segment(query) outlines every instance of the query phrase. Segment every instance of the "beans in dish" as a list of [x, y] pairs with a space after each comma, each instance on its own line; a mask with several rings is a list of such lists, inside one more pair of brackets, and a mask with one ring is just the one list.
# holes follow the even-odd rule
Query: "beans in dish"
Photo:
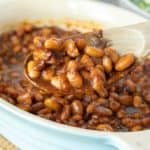
[[[37, 27], [31, 24], [25, 23], [14, 30], [7, 32], [1, 33], [0, 38], [0, 97], [19, 108], [44, 118], [60, 123], [82, 128], [103, 131], [135, 131], [147, 129], [150, 129], [150, 59], [146, 58], [140, 61], [131, 53], [120, 55], [112, 48], [108, 46], [106, 41], [103, 39], [98, 48], [87, 44], [85, 40], [82, 36], [78, 36], [75, 38], [65, 39], [64, 37], [81, 33], [78, 30], [68, 31], [55, 26], [49, 26]], [[48, 94], [32, 85], [24, 76], [24, 59], [32, 52], [33, 58], [27, 63], [27, 70], [31, 79], [36, 80], [42, 80], [51, 85], [56, 89], [49, 94]], [[99, 38], [102, 38], [102, 31], [99, 31]]]

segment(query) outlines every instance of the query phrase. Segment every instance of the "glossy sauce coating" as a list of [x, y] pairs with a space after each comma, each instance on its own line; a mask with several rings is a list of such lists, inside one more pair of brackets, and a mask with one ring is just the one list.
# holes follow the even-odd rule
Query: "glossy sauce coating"
[[[146, 59], [139, 63], [134, 56], [120, 56], [113, 49], [108, 47], [99, 49], [87, 46], [84, 39], [80, 38], [67, 41], [64, 47], [61, 47], [62, 42], [61, 37], [78, 33], [78, 31], [65, 31], [57, 27], [36, 27], [30, 24], [23, 24], [17, 29], [0, 35], [0, 96], [12, 104], [24, 110], [44, 118], [60, 123], [83, 128], [104, 131], [134, 131], [146, 129], [150, 129], [150, 66], [150, 60]], [[46, 66], [42, 61], [34, 65], [35, 62], [30, 64], [29, 71], [31, 68], [31, 76], [38, 79], [39, 77], [50, 83], [56, 87], [56, 90], [54, 94], [48, 95], [36, 88], [26, 80], [23, 74], [23, 63], [25, 58], [31, 51], [34, 52], [35, 59], [36, 61], [40, 59], [47, 63]], [[57, 89], [62, 89], [68, 94], [58, 94]], [[75, 92], [70, 93], [70, 89]], [[52, 48], [55, 52], [49, 50]], [[63, 53], [64, 48], [66, 53]], [[44, 52], [46, 48], [48, 51]], [[37, 67], [39, 72], [37, 74]], [[128, 62], [122, 62], [126, 60]], [[53, 67], [48, 67], [50, 65]]]

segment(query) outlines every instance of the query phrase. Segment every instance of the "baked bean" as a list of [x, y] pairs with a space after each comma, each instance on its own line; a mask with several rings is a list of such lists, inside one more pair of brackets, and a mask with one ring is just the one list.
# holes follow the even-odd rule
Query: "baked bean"
[[79, 56], [79, 52], [75, 45], [74, 41], [70, 39], [68, 40], [66, 40], [65, 43], [65, 49], [67, 53], [70, 57], [75, 57]]
[[[36, 48], [34, 44], [29, 44], [27, 48], [31, 51], [35, 50], [35, 48]], [[29, 50], [24, 49], [27, 54], [27, 52]]]
[[112, 66], [112, 62], [110, 58], [108, 56], [104, 56], [102, 60], [102, 63], [104, 67], [104, 70], [108, 73], [110, 73], [111, 72], [113, 67]]
[[44, 43], [44, 47], [48, 49], [52, 50], [56, 51], [54, 50], [58, 51], [62, 50], [62, 40], [55, 38], [49, 38], [51, 39], [47, 39]]
[[109, 106], [114, 112], [117, 112], [118, 111], [120, 107], [120, 103], [116, 101], [112, 100], [111, 99]]
[[118, 93], [112, 92], [110, 93], [110, 97], [111, 97], [116, 100], [119, 100], [119, 96]]
[[106, 55], [109, 56], [114, 64], [118, 61], [119, 57], [119, 56], [114, 49], [110, 48], [107, 48], [104, 50]]
[[104, 73], [104, 66], [100, 64], [97, 64], [96, 67], [97, 68], [102, 72]]
[[70, 105], [65, 105], [61, 114], [61, 118], [60, 116], [61, 120], [65, 121], [64, 120], [70, 119], [69, 118], [71, 114], [71, 109]]
[[13, 47], [13, 51], [16, 53], [20, 52], [21, 48], [21, 46], [20, 45], [16, 45]]
[[110, 121], [108, 117], [100, 117], [99, 119], [99, 123], [109, 123]]
[[73, 114], [76, 114], [83, 115], [83, 106], [80, 100], [74, 100], [72, 104], [72, 108]]
[[141, 121], [138, 119], [124, 118], [123, 117], [122, 122], [125, 126], [130, 127], [128, 128], [134, 127], [138, 125], [141, 125]]
[[27, 104], [26, 105], [24, 104], [17, 104], [16, 106], [25, 111], [30, 112], [31, 110], [31, 106]]
[[67, 67], [67, 71], [74, 72], [78, 70], [78, 63], [76, 61], [72, 60], [70, 62], [69, 60]]
[[42, 78], [47, 81], [50, 81], [52, 77], [53, 77], [55, 72], [53, 71], [55, 70], [49, 68], [45, 70], [42, 72]]
[[37, 112], [38, 115], [42, 115], [50, 113], [52, 111], [48, 108], [44, 108], [40, 110]]
[[34, 50], [33, 53], [33, 58], [35, 61], [44, 60], [48, 60], [50, 57], [51, 56], [51, 52], [45, 52], [47, 51], [40, 49], [36, 49], [38, 50]]
[[133, 101], [134, 108], [135, 107], [139, 107], [143, 106], [142, 98], [139, 96], [134, 96]]
[[19, 95], [17, 98], [17, 102], [23, 104], [27, 105], [31, 105], [32, 103], [32, 99], [29, 93], [24, 93], [26, 94]]
[[85, 49], [85, 53], [90, 56], [93, 57], [98, 57], [99, 58], [103, 56], [104, 55], [104, 51], [101, 49], [99, 49], [92, 47], [87, 46]]
[[126, 80], [126, 85], [129, 89], [131, 92], [135, 92], [136, 91], [136, 87], [135, 83], [131, 80], [127, 79], [129, 80]]
[[77, 70], [77, 62], [73, 61], [71, 61], [68, 63], [67, 70], [68, 70], [67, 75], [68, 80], [72, 86], [72, 87], [77, 88], [78, 88], [82, 87], [83, 81], [81, 76]]
[[95, 91], [102, 97], [106, 97], [108, 94], [107, 90], [105, 89], [104, 84], [102, 80], [96, 76], [95, 76], [92, 81], [92, 86]]
[[81, 75], [84, 79], [85, 80], [89, 80], [90, 78], [90, 73], [87, 71], [83, 71], [85, 70], [81, 71]]
[[142, 126], [138, 125], [133, 127], [132, 126], [131, 131], [138, 131], [142, 130]]
[[150, 108], [147, 106], [150, 106], [146, 104], [141, 108], [142, 111], [145, 115], [149, 115], [150, 113]]
[[94, 104], [89, 104], [86, 109], [86, 112], [90, 114], [94, 112], [94, 106], [95, 108]]
[[89, 70], [91, 68], [95, 65], [94, 64], [90, 57], [88, 55], [84, 54], [81, 59], [80, 61], [81, 65], [85, 67], [85, 68]]
[[53, 98], [46, 98], [44, 101], [44, 103], [45, 107], [49, 108], [51, 110], [55, 111], [59, 111], [61, 109], [61, 105]]
[[96, 130], [105, 131], [113, 131], [113, 128], [108, 124], [99, 124], [98, 126], [97, 124]]
[[150, 94], [146, 94], [144, 97], [145, 101], [150, 102]]
[[[17, 59], [15, 58], [11, 58], [10, 61], [11, 64], [17, 64]], [[1, 65], [1, 61], [0, 63]]]
[[91, 69], [91, 78], [95, 78], [95, 77], [99, 78], [103, 81], [104, 81], [106, 80], [106, 76], [102, 70], [98, 68], [95, 68]]
[[120, 109], [117, 113], [117, 117], [120, 118], [124, 118], [126, 115], [125, 111], [122, 109]]
[[31, 23], [25, 22], [24, 22], [22, 26], [25, 32], [29, 32], [33, 29], [33, 25]]
[[105, 77], [101, 71], [97, 69], [95, 69], [95, 68], [91, 70], [91, 80], [92, 78], [91, 84], [93, 88], [100, 96], [105, 97], [108, 95], [107, 91], [104, 86], [104, 82], [102, 80], [106, 79], [105, 78]]
[[142, 118], [142, 115], [140, 111], [139, 112], [129, 113], [126, 115], [135, 119], [139, 119]]
[[35, 36], [37, 37], [34, 37], [33, 42], [37, 47], [42, 47], [43, 42], [43, 38], [39, 36]]
[[12, 96], [10, 97], [16, 98], [18, 94], [15, 88], [10, 86], [11, 87], [6, 87], [5, 92], [10, 95]]
[[145, 127], [146, 126], [150, 127], [150, 117], [145, 117], [142, 119], [142, 123]]
[[15, 35], [11, 37], [11, 41], [13, 45], [21, 44], [20, 43], [20, 39]]
[[[16, 101], [12, 98], [2, 94], [0, 94], [0, 97], [3, 98], [3, 99], [11, 104], [16, 105]], [[2, 90], [1, 91], [2, 93]]]
[[101, 106], [96, 106], [94, 110], [97, 115], [102, 116], [111, 116], [113, 114], [111, 110], [108, 108]]
[[121, 72], [117, 72], [116, 74], [109, 78], [108, 82], [110, 85], [118, 81], [120, 80], [118, 79], [120, 79], [125, 75]]
[[78, 115], [74, 115], [72, 118], [73, 121], [78, 121], [82, 120], [82, 116], [77, 114]]
[[40, 75], [40, 71], [36, 70], [35, 67], [36, 69], [36, 65], [35, 61], [32, 61], [32, 60], [28, 62], [27, 67], [28, 74], [30, 78], [35, 79], [39, 77]]
[[47, 37], [48, 37], [52, 34], [52, 30], [49, 28], [43, 28], [41, 31], [42, 36]]
[[81, 88], [83, 84], [83, 81], [81, 75], [77, 72], [68, 72], [67, 75], [68, 80], [72, 86], [72, 87], [77, 88]]
[[42, 60], [37, 60], [39, 61], [35, 61], [34, 60], [35, 64], [34, 70], [41, 71], [44, 67], [45, 69], [45, 62]]
[[140, 65], [136, 67], [134, 71], [134, 72], [138, 73], [139, 72], [143, 72], [144, 70], [143, 66]]
[[132, 65], [135, 61], [135, 58], [133, 54], [128, 54], [121, 56], [117, 62], [116, 61], [115, 67], [116, 71], [122, 71], [126, 69]]
[[11, 72], [11, 74], [10, 74], [12, 78], [18, 78], [19, 77], [19, 73], [14, 71], [15, 72]]
[[35, 113], [44, 108], [44, 104], [42, 102], [38, 102], [36, 103], [31, 106], [31, 111]]
[[51, 82], [52, 86], [53, 86], [58, 89], [60, 90], [67, 91], [69, 90], [70, 86], [65, 76], [61, 75], [63, 76], [54, 76], [51, 78]]
[[98, 119], [100, 117], [98, 115], [94, 114], [90, 117], [93, 119]]
[[101, 105], [106, 106], [108, 105], [108, 100], [104, 98], [98, 98], [96, 102]]
[[86, 40], [83, 38], [77, 38], [76, 40], [75, 38], [75, 43], [77, 47], [79, 50], [83, 50], [85, 48], [86, 44]]
[[99, 122], [97, 119], [93, 118], [92, 119], [88, 121], [88, 124], [90, 128], [94, 128]]
[[39, 101], [37, 102], [42, 101], [43, 101], [44, 97], [44, 95], [42, 93], [38, 92], [37, 94], [37, 91], [34, 95], [35, 99], [35, 101]]
[[128, 95], [121, 95], [119, 99], [120, 103], [124, 105], [131, 105], [133, 101], [133, 97]]

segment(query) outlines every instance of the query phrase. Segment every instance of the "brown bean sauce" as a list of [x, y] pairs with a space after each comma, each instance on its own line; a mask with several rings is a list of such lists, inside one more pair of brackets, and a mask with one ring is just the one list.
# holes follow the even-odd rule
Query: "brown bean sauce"
[[[78, 45], [73, 45], [74, 41], [69, 41], [67, 46], [69, 49], [66, 53], [60, 52], [51, 53], [56, 56], [45, 61], [50, 64], [56, 69], [57, 67], [57, 75], [62, 74], [61, 83], [67, 83], [65, 86], [61, 84], [60, 88], [64, 89], [68, 88], [73, 89], [74, 92], [67, 91], [67, 94], [58, 94], [57, 91], [58, 86], [55, 84], [58, 78], [53, 78], [53, 85], [56, 85], [56, 90], [54, 94], [47, 94], [33, 86], [32, 84], [27, 81], [23, 74], [24, 66], [24, 60], [27, 55], [37, 49], [37, 45], [33, 42], [36, 37], [40, 37], [39, 47], [43, 49], [45, 40], [52, 38], [60, 39], [67, 35], [73, 35], [80, 32], [76, 31], [66, 31], [56, 27], [37, 27], [31, 24], [25, 23], [12, 31], [6, 32], [0, 34], [0, 97], [12, 104], [24, 110], [49, 120], [55, 121], [60, 123], [82, 128], [104, 131], [135, 131], [147, 129], [150, 129], [150, 60], [145, 58], [142, 62], [138, 62], [132, 55], [123, 57], [118, 54], [111, 48], [105, 46], [99, 51], [96, 49], [87, 47], [85, 51], [85, 44], [83, 39], [77, 39]], [[74, 74], [70, 74], [76, 70], [76, 64], [74, 60], [78, 60], [82, 61], [82, 66], [80, 63], [80, 71]], [[42, 77], [40, 74], [40, 78], [43, 77], [47, 80], [54, 74], [53, 71], [49, 70]], [[66, 64], [71, 66], [68, 74], [64, 65], [62, 68], [62, 64]], [[70, 80], [76, 75], [76, 81]], [[53, 44], [57, 50], [62, 49]], [[51, 46], [51, 43], [47, 43], [46, 47]], [[125, 58], [129, 59], [125, 63], [123, 62]], [[70, 54], [70, 50], [73, 46], [72, 52]], [[42, 71], [48, 68], [44, 67]], [[77, 71], [79, 67], [77, 64]]]

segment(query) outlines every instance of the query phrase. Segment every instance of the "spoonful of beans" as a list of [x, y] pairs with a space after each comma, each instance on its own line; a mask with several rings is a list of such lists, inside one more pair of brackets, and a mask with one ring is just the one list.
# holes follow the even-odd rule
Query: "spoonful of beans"
[[106, 76], [114, 71], [121, 72], [132, 66], [136, 62], [136, 57], [140, 58], [148, 54], [150, 46], [150, 22], [146, 22], [130, 26], [117, 28], [109, 29], [86, 33], [83, 34], [79, 33], [72, 35], [68, 35], [61, 37], [54, 37], [52, 36], [46, 39], [43, 37], [34, 37], [33, 43], [36, 48], [26, 57], [24, 64], [24, 72], [25, 76], [29, 81], [32, 84], [36, 87], [49, 94], [62, 95], [73, 94], [75, 93], [79, 95], [84, 94], [85, 90], [96, 91], [100, 96], [105, 97], [108, 95], [106, 87], [105, 89], [106, 81]]

